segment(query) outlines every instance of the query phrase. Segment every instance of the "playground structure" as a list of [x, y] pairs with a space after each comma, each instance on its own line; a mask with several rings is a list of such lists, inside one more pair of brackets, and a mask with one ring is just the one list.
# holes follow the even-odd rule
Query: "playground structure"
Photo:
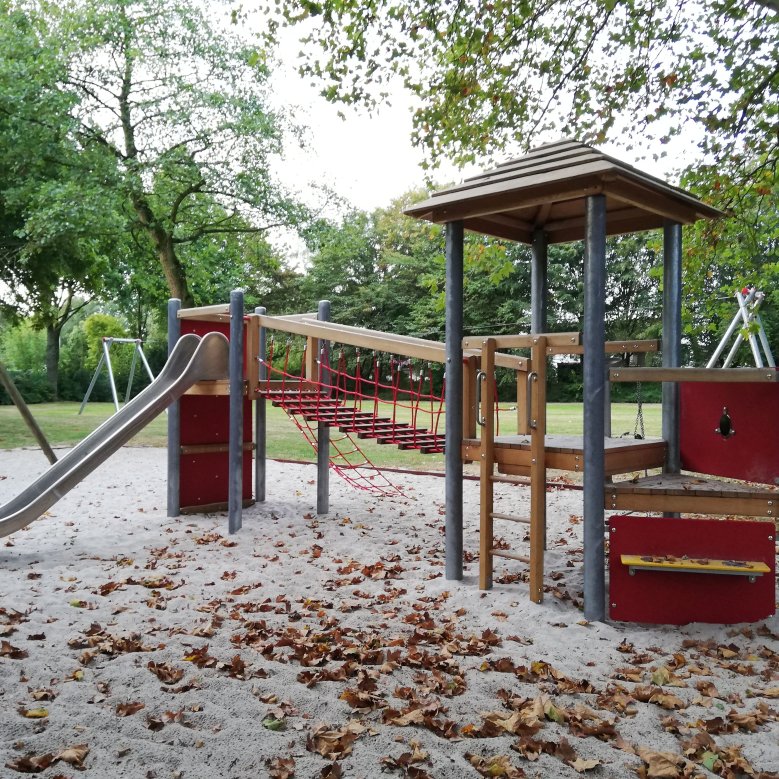
[[[271, 401], [317, 425], [318, 512], [328, 511], [327, 469], [330, 428], [341, 427], [399, 445], [444, 452], [446, 463], [446, 574], [448, 579], [462, 579], [463, 540], [462, 481], [464, 461], [478, 461], [481, 473], [480, 587], [491, 587], [494, 557], [507, 557], [530, 565], [530, 599], [542, 600], [547, 467], [583, 473], [584, 563], [584, 610], [588, 620], [606, 619], [605, 509], [659, 513], [675, 518], [679, 513], [776, 518], [779, 436], [766, 436], [734, 455], [734, 443], [748, 438], [728, 434], [761, 402], [771, 423], [779, 418], [776, 369], [681, 368], [681, 225], [722, 215], [696, 198], [580, 143], [566, 141], [541, 147], [526, 156], [439, 193], [407, 210], [408, 215], [447, 225], [446, 344], [330, 324], [328, 305], [313, 314], [270, 318], [262, 309], [245, 317], [239, 292], [229, 305], [173, 312], [169, 320], [173, 341], [179, 328], [229, 326], [232, 358], [228, 438], [184, 443], [184, 436], [201, 425], [205, 408], [187, 410], [185, 397], [179, 414], [169, 416], [171, 443], [169, 512], [227, 504], [230, 532], [240, 529], [242, 503], [251, 499], [251, 473], [242, 456], [253, 447], [245, 422], [252, 397], [256, 402], [256, 500], [265, 500], [264, 403]], [[736, 608], [725, 615], [729, 621], [766, 616], [774, 611], [775, 522], [757, 522], [752, 544], [740, 548], [741, 561], [727, 560], [733, 536], [748, 526], [721, 519], [716, 526], [725, 532], [717, 548], [696, 546], [695, 533], [685, 533], [687, 547], [670, 544], [672, 524], [656, 546], [657, 525], [631, 516], [622, 523], [613, 517], [608, 534], [630, 527], [630, 548], [613, 559], [609, 601], [614, 618], [677, 622], [717, 617], [698, 608], [712, 582], [726, 583]], [[398, 426], [339, 394], [328, 359], [332, 342], [445, 364], [447, 413], [443, 442], [437, 429]], [[528, 243], [533, 247], [531, 334], [462, 337], [462, 276], [464, 228]], [[664, 232], [663, 338], [658, 342], [606, 344], [604, 336], [606, 235], [659, 228]], [[548, 243], [585, 239], [585, 308], [583, 333], [546, 333], [546, 255]], [[581, 353], [584, 373], [584, 436], [554, 437], [546, 434], [545, 412], [546, 360], [550, 354]], [[663, 382], [663, 427], [661, 440], [611, 438], [607, 420], [610, 381]], [[305, 373], [273, 380], [265, 349], [269, 330], [308, 338]], [[494, 367], [507, 367], [517, 375], [518, 436], [494, 434]], [[617, 563], [651, 602], [657, 583], [673, 588], [680, 603], [690, 594], [692, 608], [664, 613], [625, 610]], [[531, 516], [521, 517], [493, 511], [493, 484], [531, 477]], [[530, 551], [525, 555], [493, 545], [493, 522], [512, 521], [529, 525]], [[230, 483], [217, 502], [186, 492], [208, 472], [205, 457], [223, 456], [220, 480]], [[606, 368], [608, 352], [644, 354], [662, 349], [662, 367]], [[619, 481], [611, 476], [662, 467], [662, 475]], [[228, 390], [224, 385], [196, 391], [213, 400]], [[179, 454], [202, 459], [188, 474]], [[654, 565], [636, 566], [635, 557], [657, 557]], [[530, 359], [504, 351], [529, 347]], [[739, 603], [757, 604], [745, 617]], [[723, 481], [713, 475], [765, 483]], [[691, 477], [681, 474], [682, 467], [702, 474]], [[228, 416], [224, 398], [221, 429]]]
[[[266, 403], [275, 403], [296, 419], [317, 450], [317, 512], [328, 513], [332, 430], [348, 436], [336, 468], [359, 470], [347, 457], [355, 436], [445, 455], [446, 577], [463, 578], [463, 463], [480, 462], [480, 587], [491, 588], [494, 559], [503, 556], [529, 565], [529, 598], [542, 601], [546, 514], [546, 472], [549, 467], [583, 473], [584, 610], [587, 620], [606, 619], [606, 534], [611, 538], [609, 608], [613, 619], [678, 622], [755, 620], [773, 613], [779, 435], [746, 436], [755, 408], [762, 403], [763, 427], [779, 420], [779, 375], [775, 368], [681, 368], [681, 225], [722, 215], [696, 198], [580, 143], [566, 141], [548, 145], [411, 207], [407, 214], [446, 225], [446, 344], [330, 323], [329, 303], [322, 301], [316, 314], [270, 317], [262, 307], [246, 315], [241, 291], [232, 293], [230, 304], [183, 310], [174, 299], [168, 309], [169, 360], [162, 374], [95, 438], [89, 437], [67, 457], [72, 470], [62, 484], [66, 490], [173, 400], [168, 416], [168, 515], [227, 508], [229, 532], [240, 530], [244, 505], [266, 499]], [[463, 338], [463, 229], [528, 242], [532, 247], [531, 333]], [[605, 343], [605, 261], [606, 235], [661, 228], [664, 234], [663, 337], [658, 341]], [[546, 333], [547, 244], [585, 239], [585, 307], [582, 333]], [[551, 436], [546, 434], [546, 372], [549, 355], [581, 354], [584, 374], [584, 436]], [[610, 381], [663, 382], [662, 439], [611, 438], [608, 412]], [[351, 374], [336, 355], [336, 345], [393, 355], [394, 365], [416, 360], [445, 366], [445, 390], [437, 395], [423, 368], [408, 371], [410, 421], [378, 412], [380, 399], [389, 392], [394, 408], [403, 376], [392, 365], [382, 387], [379, 358], [366, 373], [357, 354]], [[55, 501], [59, 495], [55, 467], [0, 513], [0, 535], [30, 523], [41, 511], [37, 493]], [[513, 371], [517, 389], [517, 435], [500, 435], [495, 425], [495, 370]], [[523, 517], [493, 511], [493, 484], [531, 478], [531, 516]], [[493, 537], [494, 521], [517, 522], [529, 526], [529, 553], [499, 548]], [[294, 374], [285, 355], [279, 368], [272, 332], [306, 339], [301, 371]], [[644, 355], [661, 349], [663, 366], [607, 368], [607, 353]], [[679, 513], [760, 517], [771, 521], [745, 522], [677, 519]], [[605, 509], [665, 514], [661, 523], [634, 516], [605, 518]], [[662, 467], [662, 475], [618, 481], [612, 476]], [[528, 348], [529, 358], [508, 352]], [[682, 467], [702, 475], [682, 475]], [[446, 409], [443, 436], [439, 420]]]

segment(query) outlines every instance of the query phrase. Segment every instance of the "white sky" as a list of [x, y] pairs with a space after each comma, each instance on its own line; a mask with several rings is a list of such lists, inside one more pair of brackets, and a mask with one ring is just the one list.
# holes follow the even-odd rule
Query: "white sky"
[[[292, 109], [296, 122], [308, 126], [308, 147], [302, 150], [290, 143], [282, 169], [277, 172], [283, 183], [297, 191], [305, 202], [314, 205], [323, 200], [316, 190], [318, 184], [325, 184], [361, 210], [368, 211], [389, 205], [392, 200], [412, 188], [424, 185], [425, 174], [420, 165], [424, 154], [411, 146], [412, 114], [412, 97], [399, 87], [394, 92], [391, 105], [381, 107], [375, 115], [347, 106], [331, 104], [318, 94], [318, 88], [311, 85], [297, 74], [295, 67], [302, 28], [281, 30], [280, 63], [273, 68], [271, 83], [274, 106]], [[694, 138], [675, 138], [667, 158], [659, 160], [639, 159], [637, 152], [627, 152], [615, 143], [600, 144], [601, 150], [675, 184], [678, 179], [674, 170], [680, 160], [694, 152]], [[464, 171], [444, 164], [433, 173], [437, 183], [456, 182], [485, 168], [489, 163], [485, 160]], [[347, 116], [345, 121], [339, 117], [339, 111]], [[664, 150], [647, 149], [647, 153]], [[253, 23], [261, 23], [258, 15]], [[559, 140], [550, 136], [546, 141]]]
[[[392, 199], [424, 181], [424, 174], [419, 166], [423, 158], [422, 152], [411, 147], [412, 109], [407, 96], [399, 92], [392, 105], [382, 106], [376, 114], [370, 116], [366, 111], [329, 103], [298, 75], [289, 63], [275, 71], [271, 80], [277, 105], [292, 108], [297, 122], [309, 127], [306, 150], [290, 144], [286, 154], [285, 164], [279, 175], [288, 186], [293, 186], [304, 194], [308, 184], [326, 184], [361, 210], [369, 211], [388, 205]], [[346, 120], [339, 117], [339, 111], [346, 116]]]

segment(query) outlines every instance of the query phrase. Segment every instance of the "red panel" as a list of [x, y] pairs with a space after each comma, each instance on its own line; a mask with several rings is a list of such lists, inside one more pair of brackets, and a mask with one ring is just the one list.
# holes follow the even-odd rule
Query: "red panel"
[[[680, 383], [681, 407], [680, 436], [682, 466], [684, 470], [769, 484], [779, 484], [779, 383]], [[716, 431], [724, 407], [727, 407], [735, 434], [725, 439]]]
[[[181, 479], [180, 502], [182, 509], [211, 504], [228, 503], [228, 452], [212, 452], [195, 455], [181, 455]], [[244, 455], [243, 462], [243, 499], [248, 500], [252, 498], [252, 457]]]
[[[228, 503], [228, 451], [186, 455], [181, 456], [180, 494], [179, 499], [182, 509], [217, 503]], [[181, 418], [181, 445], [216, 444], [228, 445], [229, 432], [229, 396], [184, 395], [180, 400]], [[202, 336], [209, 332], [218, 331], [229, 337], [229, 323], [217, 323], [186, 319], [181, 321], [182, 334], [193, 333]], [[252, 499], [252, 457], [250, 452], [244, 452], [242, 482], [243, 499]], [[243, 411], [243, 442], [252, 442], [252, 405], [250, 399], [245, 397]]]
[[[720, 520], [714, 519], [679, 519], [663, 517], [641, 517], [630, 515], [610, 517], [610, 577], [609, 590], [610, 616], [613, 620], [662, 624], [682, 624], [697, 622], [730, 624], [755, 621], [772, 616], [775, 610], [775, 527], [773, 522]], [[621, 554], [661, 556], [667, 555], [729, 560], [744, 560], [767, 563], [771, 571], [750, 583], [746, 576], [652, 571], [636, 571], [633, 576], [620, 560]]]

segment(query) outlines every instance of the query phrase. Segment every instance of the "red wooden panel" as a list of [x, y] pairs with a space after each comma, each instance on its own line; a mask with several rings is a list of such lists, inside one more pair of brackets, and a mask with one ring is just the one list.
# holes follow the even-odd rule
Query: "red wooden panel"
[[[685, 624], [689, 622], [723, 623], [752, 622], [772, 616], [775, 611], [775, 527], [773, 522], [720, 520], [716, 519], [684, 519], [624, 515], [610, 517], [609, 567], [610, 571], [609, 594], [610, 616], [613, 620], [662, 624]], [[765, 562], [772, 571], [750, 583], [746, 576], [700, 573], [637, 571], [631, 576], [627, 567], [620, 562], [621, 554], [683, 557]]]
[[[680, 441], [682, 466], [685, 470], [769, 484], [779, 484], [779, 383], [690, 383], [680, 383], [681, 412], [680, 421]], [[722, 412], [727, 407], [735, 434], [725, 439], [716, 431]]]
[[[181, 455], [181, 475], [180, 504], [183, 509], [218, 503], [228, 503], [228, 452], [212, 452], [198, 455]], [[252, 458], [245, 452], [243, 462], [242, 498], [246, 500], [252, 499]]]
[[[224, 451], [181, 456], [180, 492], [179, 499], [181, 508], [228, 502], [228, 453]], [[184, 395], [180, 401], [181, 427], [181, 445], [216, 444], [228, 445], [229, 433], [229, 396], [210, 396]], [[186, 319], [181, 321], [182, 334], [193, 333], [202, 336], [209, 332], [218, 331], [229, 337], [229, 323], [217, 323]], [[242, 490], [244, 499], [252, 499], [252, 454], [245, 451], [243, 459]], [[242, 438], [244, 442], [252, 442], [252, 406], [250, 398], [244, 398]]]

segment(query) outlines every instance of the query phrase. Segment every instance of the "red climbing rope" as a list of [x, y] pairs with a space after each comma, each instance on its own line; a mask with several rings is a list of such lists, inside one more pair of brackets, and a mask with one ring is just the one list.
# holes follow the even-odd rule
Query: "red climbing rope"
[[[314, 450], [318, 450], [317, 426], [322, 422], [331, 429], [329, 460], [334, 471], [355, 487], [383, 495], [402, 495], [399, 488], [390, 482], [370, 460], [355, 439], [370, 439], [428, 453], [443, 452], [444, 437], [439, 431], [439, 422], [444, 406], [443, 396], [433, 392], [433, 368], [391, 356], [386, 360], [374, 352], [369, 359], [369, 369], [366, 374], [360, 350], [354, 353], [353, 370], [349, 370], [350, 361], [342, 348], [333, 365], [329, 353], [323, 351], [316, 360], [319, 376], [315, 379], [306, 375], [307, 354], [304, 346], [298, 375], [293, 374], [290, 364], [292, 342], [288, 340], [282, 361], [275, 358], [275, 341], [271, 339], [265, 363], [267, 379], [260, 393], [285, 410]], [[382, 382], [382, 369], [390, 372]]]

